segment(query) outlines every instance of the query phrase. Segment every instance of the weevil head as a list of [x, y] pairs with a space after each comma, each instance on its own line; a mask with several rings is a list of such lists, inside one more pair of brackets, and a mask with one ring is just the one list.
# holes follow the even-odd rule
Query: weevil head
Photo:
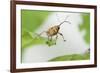
[[60, 28], [59, 24], [58, 26], [57, 24], [56, 29], [59, 30]]

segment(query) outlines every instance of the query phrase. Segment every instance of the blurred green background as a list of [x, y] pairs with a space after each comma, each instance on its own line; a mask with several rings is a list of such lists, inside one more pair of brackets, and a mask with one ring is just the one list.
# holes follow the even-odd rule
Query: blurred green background
[[[35, 45], [41, 44], [45, 44], [46, 38], [40, 37], [39, 38], [39, 39], [34, 38], [38, 35], [35, 34], [35, 30], [37, 30], [47, 18], [51, 13], [52, 13], [54, 12], [46, 11], [41, 11], [37, 10], [39, 11], [35, 10], [21, 10], [21, 22], [22, 26], [20, 27], [22, 27], [21, 34], [21, 40], [22, 38], [21, 47], [21, 52], [23, 56], [23, 54], [25, 49], [30, 46]], [[83, 17], [83, 21], [82, 25], [79, 26], [80, 31], [82, 31], [84, 28], [86, 31], [86, 36], [85, 34], [84, 38], [87, 44], [90, 44], [90, 14], [88, 13], [81, 13], [82, 19]], [[90, 58], [90, 56], [89, 52], [83, 55], [79, 54], [77, 54], [67, 55], [54, 58], [54, 59], [48, 61], [58, 61], [73, 60], [85, 60]], [[51, 42], [50, 44], [52, 44]]]
[[26, 10], [22, 10], [21, 13], [22, 27], [22, 35], [21, 33], [22, 37], [22, 49], [23, 51], [26, 47], [37, 44], [43, 44], [44, 43], [43, 39], [44, 40], [43, 38], [39, 39], [41, 40], [33, 39], [36, 35], [32, 33], [36, 32], [34, 31], [39, 28], [48, 16], [50, 13], [51, 12], [45, 11], [38, 11]]

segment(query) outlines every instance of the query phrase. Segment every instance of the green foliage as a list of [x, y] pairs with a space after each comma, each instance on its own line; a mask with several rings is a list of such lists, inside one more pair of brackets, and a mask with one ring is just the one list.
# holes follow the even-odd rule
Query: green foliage
[[[23, 41], [22, 46], [23, 49], [29, 46], [33, 45], [46, 44], [49, 46], [54, 45], [55, 45], [55, 40], [48, 40], [48, 38], [46, 38], [39, 36], [39, 34], [34, 33], [36, 34], [34, 34], [30, 32], [26, 32], [26, 34], [24, 31], [25, 34], [22, 39], [22, 43]], [[25, 35], [26, 35], [26, 36], [25, 37]]]
[[48, 16], [50, 12], [44, 11], [28, 10], [23, 10], [21, 11], [22, 19], [21, 17], [22, 21], [22, 31], [25, 30], [27, 30], [31, 32], [35, 32], [33, 31], [35, 30], [45, 21]]
[[78, 54], [66, 55], [54, 58], [48, 61], [67, 61], [80, 60], [85, 60], [90, 59], [90, 53], [86, 53], [84, 54]]
[[[43, 23], [47, 18], [51, 12], [47, 11], [43, 11], [29, 10], [21, 10], [21, 22], [22, 20], [21, 25], [22, 28], [21, 33], [21, 38], [22, 36], [21, 44], [22, 52], [23, 52], [25, 48], [30, 46], [32, 45], [47, 44], [49, 46], [55, 45], [55, 40], [49, 41], [51, 40], [47, 40], [49, 39], [47, 38], [42, 37], [37, 35], [39, 34], [35, 34], [35, 32]], [[84, 38], [89, 45], [90, 41], [90, 14], [88, 13], [82, 13], [83, 21], [83, 23], [80, 27], [79, 25], [80, 30], [81, 30], [85, 29], [86, 31], [86, 36], [85, 34]], [[62, 61], [77, 60], [83, 60], [88, 59], [90, 58], [90, 54], [88, 53], [83, 55], [79, 54], [76, 54], [68, 55], [57, 57], [53, 59], [49, 60], [50, 61]]]
[[22, 35], [21, 33], [22, 41], [22, 50], [27, 47], [31, 45], [41, 44], [39, 43], [43, 44], [44, 43], [43, 39], [45, 38], [39, 38], [39, 40], [33, 38], [37, 37], [36, 34], [32, 34], [35, 33], [34, 31], [39, 28], [42, 24], [47, 18], [50, 13], [51, 12], [46, 11], [42, 11], [30, 10], [21, 10], [21, 19], [22, 23], [21, 21], [22, 27]]
[[79, 26], [80, 30], [84, 30], [85, 28], [86, 32], [86, 36], [85, 34], [84, 38], [86, 42], [86, 43], [90, 44], [90, 14], [88, 13], [82, 13], [81, 16], [82, 14], [83, 21], [82, 25]]

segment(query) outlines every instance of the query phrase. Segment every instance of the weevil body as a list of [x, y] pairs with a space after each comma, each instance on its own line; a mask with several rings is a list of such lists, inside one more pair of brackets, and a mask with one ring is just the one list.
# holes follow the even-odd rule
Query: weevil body
[[[62, 36], [63, 40], [66, 41], [64, 38], [63, 34], [59, 32], [60, 28], [60, 26], [64, 23], [69, 23], [70, 25], [70, 22], [65, 20], [58, 25], [53, 26], [46, 31], [43, 31], [43, 32], [38, 35], [40, 35], [45, 32], [48, 37], [48, 41], [46, 42], [47, 44], [49, 40], [50, 41], [52, 41], [52, 37], [55, 36], [56, 36], [56, 40], [57, 42], [58, 34]], [[55, 43], [56, 45], [56, 42]]]
[[52, 36], [56, 35], [59, 31], [60, 27], [58, 26], [54, 26], [50, 28], [49, 28], [46, 33], [47, 33], [47, 35], [52, 37]]

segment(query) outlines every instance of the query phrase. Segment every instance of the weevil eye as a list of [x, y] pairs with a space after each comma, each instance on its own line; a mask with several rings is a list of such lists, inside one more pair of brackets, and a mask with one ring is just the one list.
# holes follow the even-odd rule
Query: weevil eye
[[57, 28], [60, 29], [60, 27]]

